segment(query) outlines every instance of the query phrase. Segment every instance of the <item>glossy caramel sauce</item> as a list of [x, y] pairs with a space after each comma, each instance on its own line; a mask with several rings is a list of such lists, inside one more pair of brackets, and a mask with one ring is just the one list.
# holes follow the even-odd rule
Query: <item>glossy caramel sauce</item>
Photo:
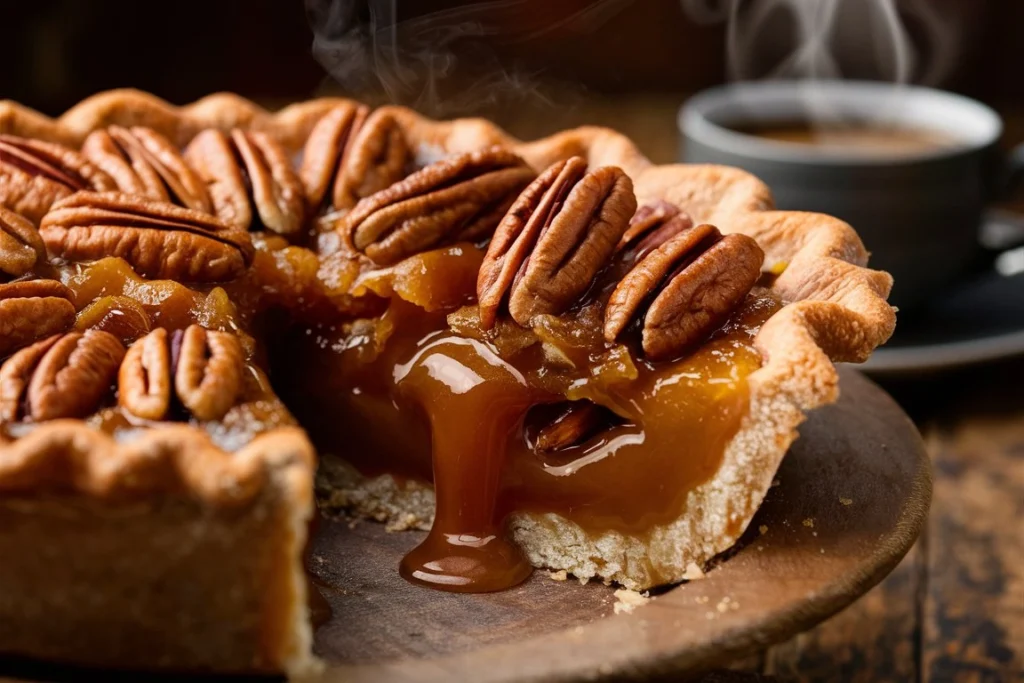
[[[600, 336], [600, 306], [585, 307], [563, 318], [542, 317], [533, 331], [503, 321], [493, 332], [481, 333], [472, 299], [474, 276], [480, 252], [462, 245], [403, 261], [401, 278], [386, 270], [373, 274], [365, 288], [392, 301], [382, 317], [358, 322], [339, 334], [309, 329], [290, 345], [286, 354], [296, 362], [287, 391], [288, 399], [324, 452], [340, 455], [364, 472], [434, 482], [437, 514], [427, 539], [403, 560], [400, 572], [410, 581], [450, 591], [480, 592], [504, 589], [525, 579], [532, 569], [504, 531], [507, 518], [513, 512], [557, 513], [591, 532], [615, 530], [638, 536], [683, 514], [687, 494], [717, 471], [725, 448], [745, 415], [748, 396], [745, 378], [762, 363], [752, 341], [759, 327], [780, 305], [764, 289], [754, 293], [725, 326], [697, 351], [671, 363], [649, 364], [627, 345], [607, 345]], [[543, 454], [535, 448], [532, 423], [545, 416], [537, 407], [569, 401], [593, 401], [614, 417], [605, 427], [567, 448]], [[441, 288], [435, 273], [449, 273]], [[465, 279], [464, 291], [452, 284]]]

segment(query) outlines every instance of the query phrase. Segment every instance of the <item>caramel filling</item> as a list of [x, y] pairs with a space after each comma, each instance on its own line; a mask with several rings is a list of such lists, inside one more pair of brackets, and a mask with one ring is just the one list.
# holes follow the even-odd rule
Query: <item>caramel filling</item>
[[[437, 514], [427, 539], [403, 560], [400, 572], [411, 581], [450, 591], [480, 592], [504, 589], [524, 580], [532, 570], [504, 528], [511, 514], [556, 513], [593, 534], [610, 531], [642, 536], [684, 514], [688, 493], [716, 473], [727, 445], [740, 427], [749, 400], [745, 378], [762, 363], [752, 341], [761, 323], [779, 307], [765, 291], [750, 296], [733, 318], [696, 352], [673, 362], [651, 364], [627, 346], [604, 344], [591, 310], [542, 320], [533, 331], [509, 325], [492, 334], [480, 333], [475, 306], [451, 311], [463, 303], [452, 288], [440, 292], [437, 272], [448, 283], [480, 257], [473, 249], [458, 247], [422, 255], [436, 262], [427, 269], [404, 263], [403, 294], [394, 293], [387, 273], [375, 275], [367, 289], [393, 298], [386, 314], [332, 338], [303, 334], [282, 353], [297, 362], [285, 382], [286, 396], [324, 452], [343, 457], [367, 475], [383, 474], [434, 482]], [[576, 441], [550, 452], [539, 449], [536, 434], [572, 405], [601, 406]]]

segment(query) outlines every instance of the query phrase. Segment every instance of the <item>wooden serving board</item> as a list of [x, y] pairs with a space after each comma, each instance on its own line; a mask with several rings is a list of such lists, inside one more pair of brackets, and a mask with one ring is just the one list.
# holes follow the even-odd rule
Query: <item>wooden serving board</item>
[[639, 678], [656, 674], [695, 674], [794, 635], [842, 609], [884, 577], [908, 551], [926, 520], [931, 493], [930, 466], [917, 430], [889, 396], [857, 372], [843, 368], [840, 402], [811, 414], [781, 468], [774, 486], [740, 544], [701, 580], [674, 587], [627, 614], [614, 615], [614, 588], [553, 579], [541, 570], [522, 586], [502, 593], [482, 595], [449, 594], [415, 587], [401, 580], [396, 569], [401, 556], [423, 538], [421, 532], [386, 533], [380, 524], [325, 521], [315, 541], [310, 568], [333, 613], [316, 634], [316, 651], [329, 662], [327, 681], [573, 681], [607, 677]]

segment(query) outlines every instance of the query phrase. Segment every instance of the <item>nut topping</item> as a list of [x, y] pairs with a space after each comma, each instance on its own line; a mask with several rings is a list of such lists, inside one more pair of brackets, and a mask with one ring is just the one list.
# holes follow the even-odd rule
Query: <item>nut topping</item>
[[662, 200], [638, 208], [632, 219], [617, 248], [620, 251], [635, 250], [633, 257], [635, 261], [642, 259], [650, 250], [660, 245], [676, 234], [693, 226], [693, 220], [673, 204]]
[[[348, 209], [356, 203], [352, 197], [351, 179], [346, 170], [350, 163], [355, 140], [370, 111], [367, 106], [355, 103], [343, 103], [334, 108], [320, 119], [308, 137], [304, 150], [302, 163], [299, 173], [306, 190], [307, 205], [313, 209], [322, 207], [330, 189], [330, 205], [338, 209]], [[399, 172], [404, 172], [405, 159], [401, 159]]]
[[192, 209], [209, 213], [212, 207], [204, 185], [196, 174], [188, 167], [176, 148], [168, 139], [151, 129], [143, 127], [125, 128], [111, 125], [108, 129], [93, 131], [83, 143], [82, 154], [115, 180], [119, 191], [155, 200], [166, 201]]
[[207, 421], [221, 419], [236, 402], [241, 390], [244, 367], [243, 352], [236, 336], [227, 332], [209, 331], [196, 324], [183, 331], [175, 331], [169, 335], [165, 329], [158, 328], [133, 344], [126, 355], [119, 374], [119, 403], [124, 409], [140, 418], [157, 421], [165, 419], [170, 411], [172, 398], [171, 389], [173, 384], [174, 394], [183, 407], [198, 419]]
[[298, 232], [304, 222], [305, 208], [304, 188], [284, 149], [267, 134], [236, 129], [227, 134], [215, 129], [208, 129], [197, 135], [185, 152], [185, 157], [208, 186], [215, 214], [227, 223], [235, 225], [245, 230], [265, 228], [280, 234], [290, 235]]
[[209, 282], [230, 280], [240, 275], [252, 261], [254, 250], [248, 234], [209, 215], [163, 202], [152, 201], [117, 193], [97, 193], [81, 192], [58, 202], [43, 220], [40, 231], [47, 248], [53, 253], [70, 261], [92, 261], [107, 256], [123, 257], [141, 276], [154, 279], [172, 279], [188, 282]]
[[387, 108], [382, 108], [367, 116], [353, 138], [351, 150], [345, 154], [343, 172], [338, 174], [333, 191], [333, 203], [336, 210], [346, 211], [356, 206], [358, 202], [390, 187], [408, 174], [413, 155], [399, 122]]
[[36, 225], [53, 203], [79, 190], [107, 191], [116, 189], [114, 182], [101, 170], [95, 166], [79, 153], [62, 145], [0, 134], [0, 205], [17, 212]]
[[620, 240], [636, 207], [631, 180], [617, 167], [603, 167], [587, 173], [585, 161], [577, 156], [550, 167], [525, 189], [505, 216], [495, 233], [480, 269], [477, 288], [482, 326], [489, 330], [495, 323], [498, 308], [507, 295], [510, 315], [518, 323], [526, 327], [537, 314], [560, 314], [577, 302], [590, 286], [597, 273], [606, 265]]
[[182, 404], [201, 420], [213, 420], [222, 417], [235, 402], [240, 392], [244, 367], [242, 350], [236, 336], [226, 332], [210, 331], [194, 324], [185, 330], [180, 347], [180, 355], [176, 362], [175, 379], [175, 389]]
[[75, 332], [53, 336], [23, 349], [9, 358], [0, 369], [0, 421], [41, 421], [62, 418], [81, 418], [93, 413], [101, 407], [104, 397], [111, 391], [112, 383], [125, 352], [124, 347], [114, 336], [102, 331], [90, 330], [84, 333]]
[[534, 446], [537, 451], [545, 452], [559, 450], [580, 443], [606, 425], [606, 416], [607, 410], [589, 402], [574, 402], [566, 405], [563, 411], [539, 430], [534, 440]]
[[403, 180], [363, 200], [342, 220], [339, 229], [350, 248], [362, 252], [379, 265], [391, 265], [420, 252], [461, 241], [480, 241], [491, 233], [520, 190], [534, 177], [534, 172], [518, 156], [501, 147], [454, 156], [421, 169]]
[[167, 331], [162, 328], [157, 328], [131, 345], [128, 349], [120, 368], [118, 379], [118, 401], [123, 408], [139, 418], [156, 421], [162, 420], [168, 413], [170, 406], [170, 400], [172, 368]]
[[0, 358], [26, 345], [70, 328], [75, 319], [75, 308], [71, 301], [73, 293], [60, 282], [49, 280], [21, 280], [0, 285]]
[[16, 278], [26, 274], [39, 262], [46, 260], [45, 245], [33, 224], [15, 212], [0, 207], [0, 277]]
[[[689, 229], [673, 230], [653, 229], [639, 243], [641, 256], [613, 291], [605, 311], [604, 336], [611, 343], [635, 320], [639, 322], [642, 316], [642, 345], [645, 353], [651, 360], [666, 360], [678, 355], [722, 324], [738, 304], [742, 302], [758, 279], [764, 254], [753, 238], [739, 234], [722, 235], [714, 226], [703, 224]], [[640, 311], [646, 303], [646, 312]]]

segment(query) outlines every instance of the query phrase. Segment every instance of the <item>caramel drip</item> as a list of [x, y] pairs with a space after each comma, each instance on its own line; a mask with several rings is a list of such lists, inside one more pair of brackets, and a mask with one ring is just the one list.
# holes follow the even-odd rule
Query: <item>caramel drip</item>
[[440, 335], [426, 342], [409, 362], [395, 367], [394, 380], [398, 392], [411, 396], [419, 405], [426, 407], [431, 430], [436, 506], [435, 520], [426, 540], [403, 559], [400, 567], [401, 575], [411, 582], [456, 592], [485, 592], [505, 589], [526, 579], [533, 570], [520, 551], [505, 535], [496, 511], [509, 435], [515, 433], [528, 409], [538, 400], [537, 392], [530, 389], [524, 376], [481, 342]]

